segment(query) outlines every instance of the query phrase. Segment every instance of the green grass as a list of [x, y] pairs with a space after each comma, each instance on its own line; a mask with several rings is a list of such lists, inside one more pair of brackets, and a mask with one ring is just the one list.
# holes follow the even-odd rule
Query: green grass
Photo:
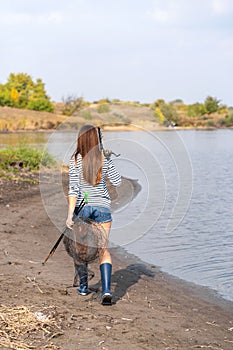
[[108, 103], [102, 103], [104, 104], [99, 104], [97, 107], [97, 112], [100, 113], [109, 113], [110, 111], [110, 107]]
[[46, 151], [45, 152], [41, 152], [33, 148], [23, 145], [18, 146], [20, 147], [14, 148], [11, 147], [0, 150], [0, 175], [10, 173], [18, 173], [24, 171], [38, 171], [41, 165], [49, 168], [55, 163], [55, 159]]

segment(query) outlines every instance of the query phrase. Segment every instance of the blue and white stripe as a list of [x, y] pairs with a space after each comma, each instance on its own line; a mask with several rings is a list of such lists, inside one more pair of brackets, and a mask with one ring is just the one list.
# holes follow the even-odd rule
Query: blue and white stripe
[[69, 191], [68, 196], [77, 196], [77, 201], [76, 206], [78, 206], [83, 198], [83, 195], [86, 191], [88, 194], [88, 205], [95, 206], [100, 206], [110, 208], [111, 200], [108, 192], [106, 186], [106, 182], [105, 178], [108, 177], [111, 183], [115, 186], [119, 186], [121, 183], [121, 177], [116, 169], [112, 159], [108, 159], [104, 157], [103, 163], [102, 174], [102, 179], [97, 185], [93, 186], [89, 184], [84, 180], [82, 172], [82, 158], [80, 154], [78, 154], [76, 166], [75, 163], [74, 157], [71, 158], [69, 166]]

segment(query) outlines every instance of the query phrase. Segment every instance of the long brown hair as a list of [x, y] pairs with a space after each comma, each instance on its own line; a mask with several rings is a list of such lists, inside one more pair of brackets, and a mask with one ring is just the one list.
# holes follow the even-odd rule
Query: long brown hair
[[97, 185], [101, 181], [102, 177], [102, 172], [103, 158], [97, 129], [91, 125], [84, 125], [80, 130], [78, 135], [77, 146], [75, 153], [74, 151], [75, 163], [77, 163], [78, 154], [82, 155], [82, 168], [83, 176], [86, 182], [87, 182], [91, 185]]

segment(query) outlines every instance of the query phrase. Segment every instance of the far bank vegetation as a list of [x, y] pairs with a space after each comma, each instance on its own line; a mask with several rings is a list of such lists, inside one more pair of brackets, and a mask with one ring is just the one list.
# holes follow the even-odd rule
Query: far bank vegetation
[[34, 81], [31, 76], [25, 73], [21, 73], [17, 74], [11, 73], [8, 78], [6, 84], [0, 84], [0, 132], [8, 132], [20, 130], [48, 130], [58, 128], [66, 129], [73, 128], [77, 129], [82, 125], [86, 123], [90, 123], [104, 127], [120, 127], [131, 128], [135, 125], [150, 129], [156, 129], [162, 127], [211, 128], [233, 127], [233, 108], [222, 104], [220, 99], [212, 96], [207, 96], [203, 102], [198, 102], [191, 104], [186, 104], [180, 99], [168, 102], [163, 99], [156, 99], [151, 103], [141, 103], [138, 101], [122, 101], [118, 99], [114, 99], [104, 98], [100, 100], [92, 102], [85, 101], [83, 97], [71, 95], [62, 98], [62, 102], [52, 102], [47, 93], [42, 79], [38, 78]]

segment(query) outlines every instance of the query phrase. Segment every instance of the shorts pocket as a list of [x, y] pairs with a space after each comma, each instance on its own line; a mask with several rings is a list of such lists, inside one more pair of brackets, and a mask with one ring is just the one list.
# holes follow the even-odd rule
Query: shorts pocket
[[98, 221], [100, 223], [109, 222], [107, 221], [112, 221], [112, 218], [110, 210], [107, 208], [98, 208], [96, 212], [96, 221]]

